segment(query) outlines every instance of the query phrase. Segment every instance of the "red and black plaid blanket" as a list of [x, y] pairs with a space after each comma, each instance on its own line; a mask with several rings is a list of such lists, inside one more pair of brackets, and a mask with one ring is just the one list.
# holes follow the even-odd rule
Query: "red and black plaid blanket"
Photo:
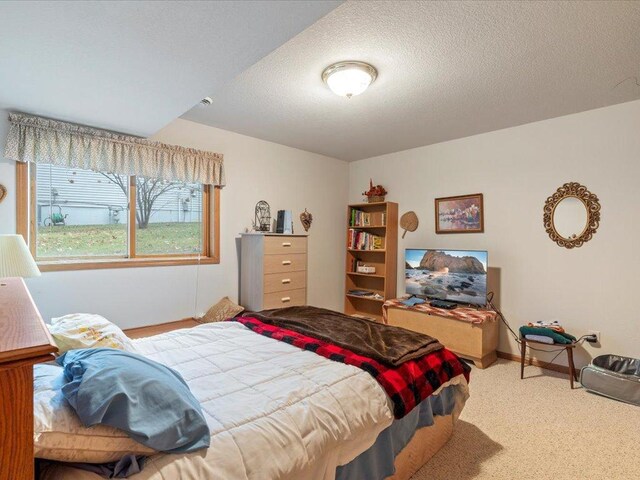
[[443, 384], [462, 373], [469, 381], [470, 367], [460, 360], [455, 354], [444, 348], [414, 360], [409, 360], [396, 367], [390, 367], [370, 358], [355, 354], [351, 351], [314, 338], [303, 335], [293, 331], [266, 324], [257, 319], [249, 317], [242, 317], [229, 319], [241, 323], [256, 333], [281, 341], [288, 343], [299, 348], [311, 351], [328, 359], [355, 366], [371, 374], [387, 393], [394, 405], [394, 418], [402, 418], [424, 399], [428, 397]]

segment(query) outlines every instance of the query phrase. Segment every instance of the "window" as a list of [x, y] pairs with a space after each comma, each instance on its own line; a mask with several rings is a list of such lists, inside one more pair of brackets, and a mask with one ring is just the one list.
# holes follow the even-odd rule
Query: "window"
[[219, 189], [199, 184], [96, 172], [47, 164], [17, 163], [18, 190], [20, 194], [18, 210], [18, 229], [29, 241], [30, 248], [43, 271], [51, 270], [207, 263], [219, 263], [218, 237]]

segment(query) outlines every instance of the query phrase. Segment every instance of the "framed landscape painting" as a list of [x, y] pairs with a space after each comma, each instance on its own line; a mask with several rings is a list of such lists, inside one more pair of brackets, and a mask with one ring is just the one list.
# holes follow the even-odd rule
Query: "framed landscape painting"
[[484, 232], [483, 195], [480, 193], [476, 194], [439, 198], [435, 199], [435, 212], [436, 234], [451, 233], [480, 233]]

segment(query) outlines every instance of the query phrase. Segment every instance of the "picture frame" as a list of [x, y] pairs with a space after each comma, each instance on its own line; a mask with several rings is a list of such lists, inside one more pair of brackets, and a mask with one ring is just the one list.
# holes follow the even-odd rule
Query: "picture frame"
[[483, 197], [482, 193], [471, 194], [456, 196], [435, 198], [435, 220], [436, 234], [461, 233], [484, 233], [484, 220]]

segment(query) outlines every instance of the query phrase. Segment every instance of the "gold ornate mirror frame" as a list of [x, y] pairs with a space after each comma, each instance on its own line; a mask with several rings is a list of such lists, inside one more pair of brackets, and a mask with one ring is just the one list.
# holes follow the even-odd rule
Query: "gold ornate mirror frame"
[[[545, 229], [551, 239], [556, 242], [559, 246], [570, 249], [579, 247], [591, 239], [599, 226], [600, 218], [600, 211], [601, 207], [597, 196], [589, 191], [586, 187], [576, 182], [569, 182], [561, 186], [552, 196], [548, 197], [545, 203], [543, 221]], [[557, 206], [567, 197], [575, 197], [585, 205], [587, 218], [586, 225], [582, 232], [569, 238], [565, 238], [558, 233], [554, 225], [554, 214]]]

